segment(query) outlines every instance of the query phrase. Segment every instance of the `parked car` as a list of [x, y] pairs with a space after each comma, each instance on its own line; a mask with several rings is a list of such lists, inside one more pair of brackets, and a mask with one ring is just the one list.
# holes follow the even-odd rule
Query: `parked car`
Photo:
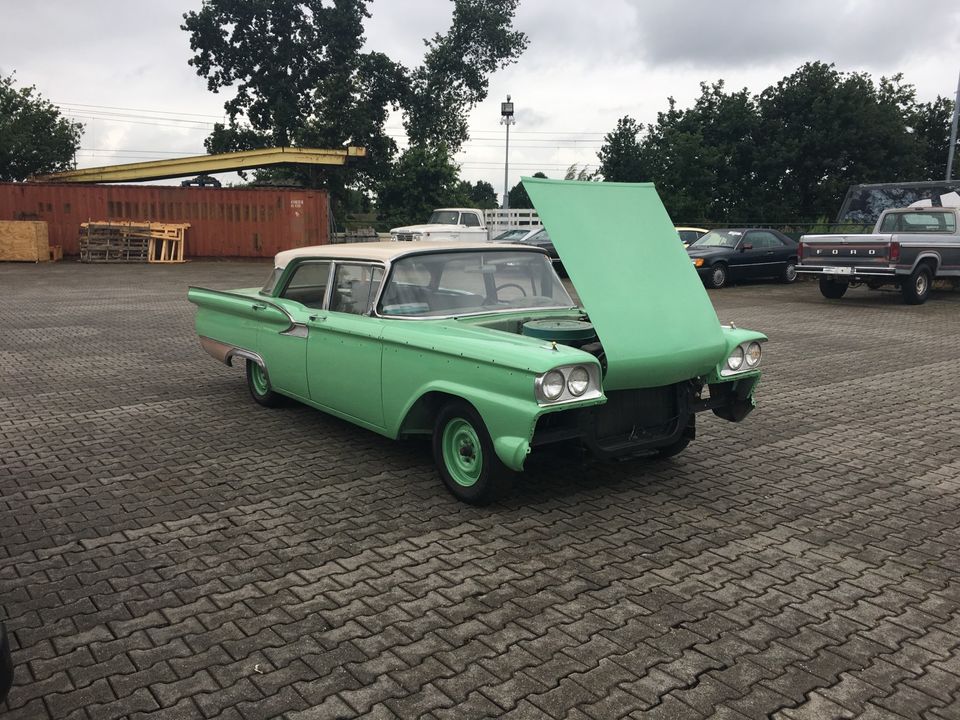
[[700, 276], [709, 287], [720, 288], [732, 281], [763, 278], [778, 278], [784, 282], [791, 283], [797, 279], [798, 243], [781, 232], [771, 229], [734, 229], [711, 230], [687, 247], [687, 252]]
[[871, 234], [804, 235], [801, 239], [798, 255], [800, 259], [799, 272], [818, 275], [820, 292], [827, 299], [840, 299], [849, 287], [863, 283], [872, 288], [890, 285], [898, 287], [906, 304], [921, 304], [925, 302], [935, 278], [960, 278], [960, 208], [934, 207], [911, 207], [884, 211]]
[[14, 671], [9, 640], [4, 623], [0, 621], [0, 705], [4, 702], [7, 695], [12, 685], [14, 675]]
[[708, 232], [709, 230], [701, 228], [677, 226], [675, 228], [684, 246], [687, 246], [694, 242]]
[[[712, 304], [679, 245], [666, 212], [652, 185], [607, 184], [523, 179], [526, 189], [554, 232], [584, 307], [575, 306], [543, 248], [483, 243], [359, 243], [299, 248], [279, 253], [266, 286], [224, 292], [190, 287], [188, 299], [198, 306], [195, 323], [202, 347], [219, 362], [244, 361], [249, 392], [258, 404], [272, 408], [289, 397], [391, 438], [431, 435], [435, 462], [445, 486], [460, 500], [478, 505], [492, 501], [508, 486], [512, 472], [521, 471], [530, 451], [577, 443], [603, 459], [638, 454], [677, 455], [695, 436], [695, 414], [709, 410], [728, 421], [742, 421], [753, 409], [764, 334], [719, 324]], [[635, 240], [637, 220], [642, 220], [642, 243]]]
[[550, 258], [554, 268], [560, 277], [569, 277], [560, 258], [557, 250], [545, 229], [540, 229], [528, 237], [514, 242], [516, 242], [520, 244], [538, 248], [544, 250]]
[[530, 228], [516, 228], [505, 231], [492, 238], [492, 242], [504, 243], [515, 242], [520, 242], [539, 232], [542, 228], [538, 226]]

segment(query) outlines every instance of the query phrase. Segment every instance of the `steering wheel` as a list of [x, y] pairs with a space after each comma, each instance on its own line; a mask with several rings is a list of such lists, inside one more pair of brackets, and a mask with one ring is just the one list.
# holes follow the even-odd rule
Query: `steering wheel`
[[506, 283], [496, 287], [495, 290], [498, 294], [500, 290], [512, 287], [518, 289], [521, 293], [524, 298], [527, 294], [523, 287], [518, 284], [514, 283]]

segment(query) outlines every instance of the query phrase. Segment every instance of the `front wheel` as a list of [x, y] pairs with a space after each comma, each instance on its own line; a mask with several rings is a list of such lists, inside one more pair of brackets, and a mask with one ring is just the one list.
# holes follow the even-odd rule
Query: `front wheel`
[[711, 288], [716, 289], [722, 288], [727, 282], [728, 273], [726, 264], [721, 263], [717, 263], [710, 269], [710, 273], [708, 277], [708, 283]]
[[461, 501], [474, 505], [486, 505], [494, 501], [504, 493], [511, 473], [496, 455], [489, 434], [479, 413], [470, 405], [461, 401], [454, 401], [445, 406], [437, 417], [433, 434], [433, 452], [436, 465], [443, 481], [449, 491]]
[[849, 287], [849, 283], [835, 280], [828, 277], [821, 277], [819, 280], [819, 286], [821, 294], [826, 298], [831, 299], [841, 299]]
[[922, 304], [927, 300], [932, 282], [932, 273], [928, 264], [921, 264], [914, 270], [906, 281], [901, 286], [901, 292], [905, 302], [908, 304], [917, 305]]
[[247, 359], [246, 364], [246, 379], [249, 392], [254, 401], [263, 406], [273, 408], [281, 406], [284, 401], [284, 397], [275, 392], [270, 389], [270, 384], [266, 373], [262, 367], [253, 360]]

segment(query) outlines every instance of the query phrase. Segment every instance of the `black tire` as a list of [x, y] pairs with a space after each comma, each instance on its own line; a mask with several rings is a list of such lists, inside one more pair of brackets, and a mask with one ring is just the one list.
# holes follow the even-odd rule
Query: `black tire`
[[933, 279], [933, 274], [928, 264], [922, 263], [916, 267], [907, 280], [901, 284], [901, 292], [904, 300], [907, 304], [916, 305], [923, 304], [928, 298]]
[[468, 504], [480, 506], [492, 503], [506, 492], [512, 472], [501, 462], [494, 450], [492, 441], [480, 414], [469, 404], [462, 401], [452, 401], [442, 408], [435, 421], [432, 443], [434, 459], [440, 476], [448, 490], [458, 499]]
[[837, 281], [830, 277], [821, 277], [819, 280], [819, 286], [821, 294], [826, 298], [831, 299], [841, 299], [849, 287], [849, 283], [841, 281]]
[[797, 258], [790, 258], [780, 275], [780, 281], [789, 284], [795, 282], [797, 278]]
[[718, 262], [713, 265], [707, 278], [707, 285], [714, 289], [720, 289], [726, 285], [728, 277], [728, 269], [726, 263]]
[[267, 376], [257, 363], [247, 358], [246, 365], [246, 378], [248, 390], [253, 400], [262, 406], [270, 408], [275, 408], [284, 404], [285, 397], [271, 390]]
[[679, 440], [667, 446], [657, 449], [657, 456], [661, 459], [665, 459], [673, 457], [681, 453], [688, 446], [691, 441], [690, 437], [681, 437]]

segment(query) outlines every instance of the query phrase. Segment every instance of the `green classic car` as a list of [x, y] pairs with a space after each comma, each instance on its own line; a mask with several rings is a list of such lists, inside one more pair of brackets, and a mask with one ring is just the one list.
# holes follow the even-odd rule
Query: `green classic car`
[[764, 334], [721, 325], [652, 185], [550, 181], [524, 178], [525, 185], [564, 262], [583, 307], [574, 304], [544, 251], [534, 247], [479, 243], [361, 243], [300, 248], [279, 253], [266, 287], [223, 292], [191, 287], [188, 299], [197, 305], [196, 328], [205, 351], [222, 362], [245, 361], [248, 389], [256, 402], [272, 407], [289, 397], [391, 438], [422, 434], [432, 436], [434, 459], [444, 483], [457, 498], [472, 504], [488, 503], [500, 495], [533, 449], [575, 441], [603, 459], [635, 454], [676, 455], [695, 437], [695, 413], [710, 410], [729, 421], [741, 421], [753, 408]]

